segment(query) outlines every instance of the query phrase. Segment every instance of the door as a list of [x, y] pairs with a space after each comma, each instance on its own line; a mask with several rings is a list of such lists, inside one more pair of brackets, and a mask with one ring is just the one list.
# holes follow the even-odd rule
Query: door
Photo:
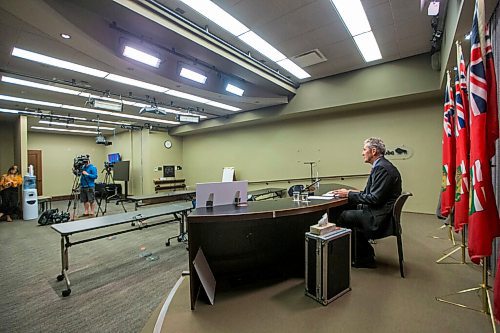
[[34, 173], [36, 177], [37, 194], [39, 195], [43, 195], [43, 190], [42, 183], [43, 185], [42, 176], [43, 175], [42, 168], [42, 151], [40, 150], [28, 150], [28, 165], [33, 165], [34, 171]]

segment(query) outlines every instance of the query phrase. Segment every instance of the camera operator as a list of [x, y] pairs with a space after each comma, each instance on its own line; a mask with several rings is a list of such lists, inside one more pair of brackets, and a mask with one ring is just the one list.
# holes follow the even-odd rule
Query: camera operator
[[95, 214], [94, 210], [95, 192], [95, 185], [94, 181], [98, 176], [97, 168], [90, 163], [90, 158], [87, 158], [83, 163], [80, 179], [80, 201], [84, 203], [84, 212], [83, 216], [88, 216], [93, 217]]

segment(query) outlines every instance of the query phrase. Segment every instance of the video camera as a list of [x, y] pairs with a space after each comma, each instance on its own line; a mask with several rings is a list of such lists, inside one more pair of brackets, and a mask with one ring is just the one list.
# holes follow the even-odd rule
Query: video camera
[[80, 155], [74, 158], [73, 170], [72, 170], [74, 175], [76, 176], [80, 176], [82, 174], [83, 170], [84, 167], [89, 163], [90, 159], [89, 155]]
[[108, 173], [110, 173], [113, 167], [114, 163], [109, 162], [105, 161], [104, 164], [104, 168], [103, 172], [104, 170]]

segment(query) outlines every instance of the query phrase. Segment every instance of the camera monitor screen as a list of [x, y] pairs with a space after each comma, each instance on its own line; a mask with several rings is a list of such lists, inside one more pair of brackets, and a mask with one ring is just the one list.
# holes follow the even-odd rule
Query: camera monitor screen
[[112, 164], [116, 163], [117, 162], [121, 161], [121, 157], [119, 153], [111, 153], [113, 154], [108, 154], [108, 162]]
[[113, 179], [119, 181], [129, 181], [129, 177], [130, 161], [121, 161], [114, 163], [113, 170]]

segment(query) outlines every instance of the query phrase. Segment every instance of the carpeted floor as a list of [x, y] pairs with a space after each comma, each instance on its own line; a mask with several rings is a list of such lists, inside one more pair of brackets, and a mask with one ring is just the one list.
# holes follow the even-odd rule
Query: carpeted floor
[[[60, 236], [48, 226], [39, 226], [36, 221], [16, 221], [12, 223], [0, 222], [1, 263], [0, 312], [0, 332], [138, 332], [145, 324], [151, 313], [168, 293], [177, 280], [183, 270], [187, 269], [187, 253], [185, 244], [174, 241], [170, 247], [165, 247], [165, 239], [178, 234], [178, 223], [173, 223], [115, 236], [111, 239], [104, 239], [73, 246], [69, 249], [70, 278], [72, 285], [72, 294], [68, 297], [62, 298], [61, 291], [66, 288], [64, 282], [57, 282], [56, 277], [61, 271], [60, 246]], [[141, 256], [141, 247], [159, 257], [158, 261], [150, 261]], [[109, 213], [122, 212], [121, 207], [113, 205], [108, 206]], [[66, 208], [67, 202], [54, 203], [55, 208]], [[115, 229], [128, 228], [127, 225]]]
[[[215, 302], [213, 306], [199, 300], [195, 311], [190, 311], [189, 294], [189, 276], [184, 279], [170, 304], [161, 332], [191, 333], [270, 332], [300, 333], [305, 332], [380, 332], [492, 332], [489, 317], [484, 314], [435, 301], [435, 297], [478, 285], [481, 280], [481, 272], [478, 266], [455, 264], [460, 257], [460, 252], [444, 264], [439, 265], [433, 262], [451, 245], [449, 241], [437, 240], [430, 237], [434, 235], [446, 236], [446, 230], [438, 230], [439, 223], [433, 216], [414, 214], [404, 214], [404, 243], [407, 272], [405, 280], [400, 277], [396, 248], [396, 241], [394, 237], [379, 240], [375, 246], [379, 265], [377, 269], [353, 269], [351, 282], [352, 290], [327, 306], [322, 306], [314, 300], [304, 295], [304, 283], [302, 279], [290, 279], [282, 281], [270, 281], [259, 286], [249, 286], [235, 290], [216, 292]], [[476, 292], [446, 298], [455, 302], [462, 302], [472, 307], [481, 308], [481, 302]], [[157, 309], [141, 332], [146, 333], [152, 332], [159, 310]]]
[[[249, 300], [250, 307], [242, 306], [233, 293], [217, 293], [214, 307], [199, 302], [195, 312], [189, 311], [187, 288], [183, 297], [175, 299], [175, 306], [183, 315], [171, 321], [172, 327], [168, 332], [196, 332], [193, 327], [205, 332], [344, 332], [490, 332], [491, 328], [486, 315], [436, 302], [433, 297], [478, 285], [481, 279], [480, 267], [465, 265], [438, 265], [433, 262], [450, 246], [450, 241], [432, 239], [432, 235], [446, 237], [446, 230], [439, 230], [440, 223], [432, 215], [404, 214], [403, 218], [405, 254], [408, 278], [399, 278], [395, 239], [390, 237], [376, 244], [379, 268], [372, 270], [352, 269], [352, 291], [325, 307], [304, 296], [301, 281], [289, 280], [266, 287], [240, 291], [240, 296]], [[72, 284], [72, 294], [64, 299], [61, 295], [65, 282], [57, 282], [56, 277], [60, 272], [60, 237], [48, 226], [40, 227], [36, 221], [12, 223], [0, 222], [1, 265], [0, 310], [0, 332], [139, 332], [156, 319], [152, 314], [162, 306], [163, 302], [183, 271], [188, 269], [186, 245], [174, 241], [170, 247], [164, 247], [166, 238], [178, 234], [178, 223], [173, 223], [74, 246], [70, 250], [70, 276]], [[149, 261], [140, 256], [142, 247], [160, 258], [156, 261]], [[480, 306], [478, 297], [473, 294], [465, 296], [465, 301], [476, 307]], [[271, 306], [259, 306], [262, 298], [271, 296]], [[65, 209], [67, 202], [59, 202], [53, 206]], [[252, 325], [268, 322], [265, 330]], [[301, 321], [302, 316], [311, 316], [315, 321]], [[112, 205], [108, 208], [120, 213], [121, 207]], [[167, 319], [173, 319], [169, 312]]]

